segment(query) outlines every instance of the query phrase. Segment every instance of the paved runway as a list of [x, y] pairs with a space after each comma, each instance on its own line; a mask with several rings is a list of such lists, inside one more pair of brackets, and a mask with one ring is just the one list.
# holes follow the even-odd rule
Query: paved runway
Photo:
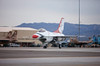
[[60, 49], [57, 47], [49, 47], [46, 49], [41, 48], [43, 47], [3, 47], [5, 48], [0, 48], [0, 50], [23, 50], [30, 51], [28, 50], [35, 51], [62, 51], [75, 52], [100, 52], [100, 48], [64, 48]]
[[46, 49], [38, 48], [32, 48], [26, 47], [22, 48], [24, 47], [21, 48], [17, 47], [19, 48], [12, 47], [14, 48], [0, 48], [0, 66], [100, 66], [100, 48], [64, 48], [60, 49], [56, 48], [50, 48]]
[[100, 57], [57, 57], [59, 58], [55, 57], [51, 57], [53, 58], [21, 58], [15, 59], [17, 58], [9, 59], [0, 59], [0, 66], [100, 66]]

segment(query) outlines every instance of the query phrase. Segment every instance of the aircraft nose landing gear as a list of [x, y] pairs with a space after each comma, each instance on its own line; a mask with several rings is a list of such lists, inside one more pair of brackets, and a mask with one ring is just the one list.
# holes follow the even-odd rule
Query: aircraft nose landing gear
[[45, 50], [47, 48], [47, 44], [44, 44], [43, 47]]

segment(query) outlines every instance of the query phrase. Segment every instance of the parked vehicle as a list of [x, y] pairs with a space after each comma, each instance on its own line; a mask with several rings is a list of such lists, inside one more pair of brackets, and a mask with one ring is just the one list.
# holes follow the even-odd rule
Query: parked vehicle
[[19, 44], [11, 43], [8, 45], [11, 47], [20, 47], [20, 45]]

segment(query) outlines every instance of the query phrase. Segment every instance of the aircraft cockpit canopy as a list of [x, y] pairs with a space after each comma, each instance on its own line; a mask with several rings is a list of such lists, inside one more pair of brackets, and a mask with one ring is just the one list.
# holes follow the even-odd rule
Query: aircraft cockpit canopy
[[46, 30], [42, 28], [40, 28], [38, 32], [45, 32]]

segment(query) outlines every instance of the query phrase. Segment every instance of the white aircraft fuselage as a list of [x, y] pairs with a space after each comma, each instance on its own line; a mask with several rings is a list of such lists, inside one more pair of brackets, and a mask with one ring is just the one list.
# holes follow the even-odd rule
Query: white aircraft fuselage
[[[37, 39], [40, 39], [41, 38], [42, 39], [42, 38], [46, 38], [46, 41], [45, 42], [49, 42], [53, 40], [53, 37], [60, 37], [60, 36], [65, 36], [64, 34], [61, 34], [61, 33], [55, 33], [55, 32], [45, 31], [45, 32], [37, 32], [36, 34], [34, 34], [33, 36], [35, 38], [34, 35], [35, 35], [39, 37], [36, 37]], [[41, 38], [42, 37], [42, 38]], [[61, 38], [60, 39], [61, 39]]]

